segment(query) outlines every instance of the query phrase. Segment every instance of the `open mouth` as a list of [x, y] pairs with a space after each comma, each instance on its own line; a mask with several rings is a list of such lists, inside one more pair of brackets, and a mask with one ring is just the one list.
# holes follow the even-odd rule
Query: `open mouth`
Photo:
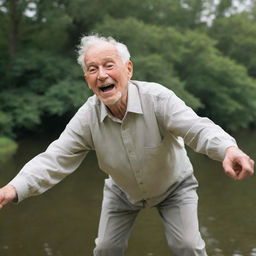
[[109, 84], [111, 85], [104, 86], [99, 88], [100, 90], [104, 92], [112, 90], [114, 88], [114, 84]]

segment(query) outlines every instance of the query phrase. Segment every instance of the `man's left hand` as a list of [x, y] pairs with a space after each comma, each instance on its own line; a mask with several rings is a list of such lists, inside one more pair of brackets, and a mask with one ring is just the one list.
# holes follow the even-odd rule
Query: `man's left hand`
[[251, 158], [238, 148], [234, 146], [227, 148], [226, 151], [225, 157], [223, 161], [223, 167], [226, 174], [232, 178], [238, 180], [240, 180], [253, 175], [254, 171], [254, 162]]

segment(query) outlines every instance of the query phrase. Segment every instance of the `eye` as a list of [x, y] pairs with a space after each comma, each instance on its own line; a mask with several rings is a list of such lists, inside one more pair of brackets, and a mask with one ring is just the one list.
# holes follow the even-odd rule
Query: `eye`
[[114, 64], [112, 63], [108, 63], [105, 65], [106, 69], [112, 69], [114, 66]]
[[97, 70], [98, 69], [94, 66], [90, 66], [90, 68], [89, 66], [87, 70], [89, 74], [94, 74]]

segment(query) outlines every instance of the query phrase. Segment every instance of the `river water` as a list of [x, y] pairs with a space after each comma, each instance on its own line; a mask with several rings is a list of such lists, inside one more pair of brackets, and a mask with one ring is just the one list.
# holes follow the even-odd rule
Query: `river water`
[[[90, 153], [79, 169], [56, 186], [42, 195], [27, 199], [18, 205], [12, 204], [4, 208], [0, 213], [0, 256], [90, 256], [94, 247], [94, 240], [96, 236], [102, 196], [102, 190], [105, 174], [98, 169], [95, 153]], [[195, 174], [200, 184], [198, 191], [199, 197], [199, 216], [201, 233], [206, 242], [209, 256], [256, 256], [256, 181], [254, 177], [243, 181], [234, 181], [223, 174], [221, 164], [211, 160], [205, 156], [193, 152], [189, 150], [189, 154], [195, 170]], [[126, 256], [164, 256], [171, 255], [166, 243], [161, 222], [155, 208], [142, 210], [136, 221], [130, 240]], [[0, 165], [0, 187], [9, 181], [29, 159], [46, 148], [46, 147], [57, 135], [40, 134], [21, 140], [17, 154], [9, 161]], [[244, 131], [234, 135], [242, 149], [250, 154], [252, 158], [256, 159], [256, 131]]]

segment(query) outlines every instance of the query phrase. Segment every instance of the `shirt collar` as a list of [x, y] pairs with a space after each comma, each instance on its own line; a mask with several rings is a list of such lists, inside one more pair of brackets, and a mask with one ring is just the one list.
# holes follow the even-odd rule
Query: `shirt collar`
[[[143, 114], [141, 103], [139, 95], [138, 89], [133, 83], [129, 81], [128, 84], [128, 99], [127, 108], [127, 112], [131, 112], [139, 114]], [[101, 110], [100, 116], [100, 120], [102, 123], [106, 116], [108, 116], [108, 112], [107, 108], [104, 103], [103, 104], [100, 100], [100, 112]]]
[[100, 105], [100, 121], [103, 122], [103, 121], [108, 114], [107, 109], [107, 108], [104, 103], [102, 103], [99, 99]]

